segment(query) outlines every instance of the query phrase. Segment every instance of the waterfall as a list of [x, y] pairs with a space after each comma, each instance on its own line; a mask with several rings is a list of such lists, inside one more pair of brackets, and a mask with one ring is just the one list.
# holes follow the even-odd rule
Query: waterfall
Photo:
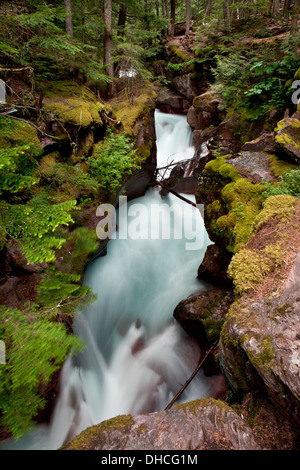
[[191, 159], [194, 155], [193, 138], [191, 129], [185, 116], [162, 113], [159, 110], [155, 110], [155, 122], [157, 142], [157, 164], [158, 168], [165, 166], [173, 162], [176, 163], [182, 160]]
[[[196, 368], [201, 352], [199, 347], [182, 329], [173, 318], [173, 312], [178, 302], [192, 293], [207, 288], [197, 278], [197, 270], [202, 260], [209, 241], [200, 212], [171, 194], [162, 200], [158, 188], [152, 188], [142, 197], [128, 203], [126, 214], [120, 210], [117, 215], [118, 227], [126, 220], [127, 224], [133, 224], [135, 236], [121, 238], [115, 237], [109, 241], [106, 256], [95, 259], [87, 268], [84, 283], [92, 288], [98, 299], [83, 312], [76, 314], [74, 321], [74, 332], [85, 340], [86, 349], [78, 355], [67, 359], [61, 373], [60, 394], [49, 426], [38, 426], [32, 434], [21, 439], [17, 444], [19, 448], [44, 449], [56, 449], [88, 427], [109, 418], [122, 414], [137, 414], [163, 410]], [[184, 116], [166, 115], [156, 112], [156, 127], [159, 164], [173, 158], [175, 154], [188, 158], [192, 149], [190, 129]], [[200, 371], [181, 397], [180, 402], [210, 396], [205, 378]], [[161, 226], [161, 237], [156, 229]], [[168, 219], [168, 228], [162, 224]]]

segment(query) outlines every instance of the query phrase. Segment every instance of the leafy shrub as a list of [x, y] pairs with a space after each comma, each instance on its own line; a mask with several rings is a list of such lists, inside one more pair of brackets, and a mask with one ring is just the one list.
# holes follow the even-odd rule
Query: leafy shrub
[[45, 401], [39, 392], [39, 386], [48, 385], [53, 373], [57, 371], [71, 351], [79, 351], [84, 345], [79, 338], [68, 334], [62, 324], [52, 322], [48, 319], [41, 317], [40, 311], [32, 306], [25, 311], [1, 307], [0, 337], [4, 340], [6, 347], [6, 364], [0, 364], [0, 419], [1, 425], [8, 429], [18, 439], [34, 422], [34, 418], [39, 410], [45, 406]]
[[266, 197], [283, 194], [284, 195], [289, 195], [297, 197], [300, 197], [300, 169], [287, 169], [282, 176], [279, 176], [277, 183], [272, 183], [264, 181], [265, 191], [262, 193], [265, 198]]
[[139, 167], [136, 152], [133, 147], [134, 145], [125, 134], [115, 134], [109, 129], [107, 135], [103, 142], [102, 142], [96, 146], [93, 155], [88, 160], [90, 167], [89, 171], [90, 175], [98, 181], [101, 188], [113, 192], [119, 188], [125, 173], [131, 174], [134, 167]]

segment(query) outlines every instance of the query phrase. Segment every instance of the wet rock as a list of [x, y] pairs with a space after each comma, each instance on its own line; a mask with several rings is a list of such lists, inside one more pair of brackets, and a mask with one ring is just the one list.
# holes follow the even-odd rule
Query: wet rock
[[220, 95], [212, 91], [208, 91], [196, 97], [193, 100], [193, 106], [189, 109], [188, 114], [188, 121], [192, 129], [205, 129], [211, 126], [215, 126], [219, 125], [222, 119], [223, 107], [223, 103]]
[[247, 142], [242, 146], [241, 150], [243, 151], [258, 152], [275, 153], [275, 144], [274, 133], [265, 133], [258, 137], [258, 138], [251, 141]]
[[170, 410], [135, 416], [120, 416], [87, 429], [73, 440], [64, 446], [62, 450], [178, 450], [260, 450], [259, 446], [254, 439], [252, 430], [246, 424], [241, 417], [221, 401], [212, 399], [204, 399], [177, 406]]
[[228, 251], [223, 249], [215, 244], [213, 244], [208, 246], [203, 260], [201, 264], [198, 269], [198, 278], [203, 280], [213, 285], [218, 286], [223, 286], [232, 287], [232, 280], [228, 276], [227, 272], [231, 257]]
[[298, 164], [300, 163], [300, 120], [293, 118], [286, 118], [279, 122], [275, 131], [275, 138], [277, 149], [280, 155], [281, 156], [286, 158], [286, 159]]
[[217, 288], [198, 292], [189, 296], [188, 298], [180, 302], [176, 307], [174, 311], [174, 317], [189, 335], [197, 339], [201, 347], [205, 347], [219, 338], [222, 327], [224, 323], [226, 313], [234, 300], [234, 295], [230, 290]]
[[232, 158], [227, 162], [238, 169], [244, 170], [243, 175], [247, 178], [251, 177], [255, 182], [261, 182], [263, 179], [267, 181], [272, 181], [274, 178], [271, 172], [270, 167], [269, 155], [263, 151], [245, 151], [245, 150], [240, 153], [238, 157]]
[[[283, 226], [281, 230], [285, 235], [285, 243], [281, 250], [286, 249], [285, 262], [270, 273], [252, 294], [244, 295], [232, 305], [228, 313], [222, 330], [220, 348], [220, 363], [231, 389], [238, 395], [243, 395], [250, 392], [265, 396], [294, 423], [295, 429], [299, 430], [300, 418], [300, 302], [299, 292], [300, 272], [300, 255], [299, 240], [293, 231], [297, 218]], [[263, 241], [270, 248], [270, 234], [277, 230], [273, 222], [269, 226], [265, 224], [260, 237], [259, 233], [251, 240], [252, 246], [258, 247]]]
[[173, 78], [172, 85], [176, 91], [186, 99], [186, 100], [191, 101], [197, 93], [198, 89], [197, 91], [195, 84], [192, 79], [190, 73], [180, 75]]

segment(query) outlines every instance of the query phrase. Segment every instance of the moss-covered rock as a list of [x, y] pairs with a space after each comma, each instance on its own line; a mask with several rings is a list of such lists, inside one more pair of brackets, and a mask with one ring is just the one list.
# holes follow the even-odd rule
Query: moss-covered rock
[[293, 162], [299, 164], [300, 162], [300, 121], [295, 118], [286, 118], [279, 122], [275, 131], [275, 139], [278, 149], [279, 153], [284, 157]]
[[[222, 401], [213, 399], [204, 399], [177, 406], [170, 410], [134, 416], [120, 416], [91, 427], [84, 431], [72, 441], [65, 445], [62, 450], [146, 450], [182, 450], [217, 449], [255, 450], [260, 449], [253, 438], [252, 430], [245, 423], [241, 417]], [[100, 463], [107, 463], [107, 455], [100, 456]], [[121, 461], [114, 460], [114, 463], [124, 463], [124, 456], [120, 456]], [[164, 456], [167, 462], [170, 462], [170, 456]], [[179, 463], [176, 456], [175, 463]]]
[[78, 98], [68, 98], [63, 101], [49, 102], [43, 107], [50, 112], [65, 126], [73, 126], [79, 128], [87, 128], [93, 125], [103, 126], [103, 121], [100, 116], [100, 113], [104, 106], [100, 103], [87, 102]]
[[288, 195], [277, 195], [268, 197], [263, 205], [263, 208], [254, 220], [253, 229], [254, 232], [258, 230], [265, 223], [272, 220], [282, 223], [286, 221], [292, 217], [295, 211], [296, 206], [298, 202], [296, 198], [292, 196]]
[[278, 410], [285, 413], [298, 429], [300, 420], [300, 357], [299, 346], [300, 342], [299, 319], [300, 312], [299, 291], [300, 261], [299, 227], [300, 203], [294, 198], [288, 201], [293, 208], [287, 218], [282, 214], [280, 209], [277, 210], [276, 199], [269, 198], [266, 211], [263, 218], [258, 217], [257, 222], [258, 229], [254, 232], [246, 246], [234, 255], [229, 266], [229, 272], [232, 276], [239, 299], [234, 302], [228, 311], [221, 334], [220, 351], [220, 363], [229, 385], [238, 397], [250, 392], [270, 399]]
[[222, 247], [227, 249], [231, 253], [236, 253], [248, 240], [253, 228], [254, 221], [262, 207], [263, 198], [262, 194], [264, 187], [240, 176], [239, 172], [229, 164], [227, 163], [225, 158], [218, 158], [206, 164], [205, 169], [200, 178], [200, 182], [197, 194], [197, 202], [205, 204], [205, 214], [204, 212], [206, 226], [210, 239]]
[[193, 294], [186, 299], [180, 302], [176, 307], [174, 311], [174, 316], [186, 332], [190, 335], [196, 338], [202, 347], [207, 346], [207, 344], [212, 343], [218, 339], [224, 322], [225, 316], [229, 307], [234, 300], [234, 296], [230, 290], [222, 289], [213, 289]]
[[1, 118], [0, 123], [0, 148], [12, 147], [25, 145], [29, 145], [31, 150], [32, 155], [37, 156], [41, 155], [43, 153], [43, 149], [38, 135], [37, 129], [29, 123], [19, 122], [10, 118]]

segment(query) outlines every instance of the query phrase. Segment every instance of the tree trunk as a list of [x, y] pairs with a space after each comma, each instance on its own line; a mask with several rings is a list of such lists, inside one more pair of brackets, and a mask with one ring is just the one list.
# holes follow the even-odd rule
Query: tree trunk
[[121, 4], [120, 7], [119, 11], [118, 26], [118, 33], [120, 36], [124, 36], [124, 30], [126, 22], [126, 19], [127, 9], [125, 4]]
[[229, 0], [224, 0], [223, 6], [224, 18], [225, 28], [227, 31], [230, 30], [230, 15], [229, 4]]
[[72, 37], [74, 36], [73, 25], [72, 6], [72, 1], [70, 0], [64, 0], [65, 9], [66, 13], [66, 33]]
[[205, 12], [205, 16], [204, 14], [205, 18], [206, 16], [210, 16], [212, 9], [212, 0], [208, 0]]
[[298, 26], [300, 10], [300, 0], [295, 0], [295, 1], [292, 13], [291, 30], [291, 34], [297, 34], [297, 32], [299, 32]]
[[291, 7], [291, 0], [286, 0], [284, 1], [283, 14], [286, 18], [287, 16], [288, 18], [289, 14]]
[[81, 16], [82, 32], [82, 41], [84, 45], [86, 43], [85, 36], [85, 15], [84, 4], [84, 0], [81, 0]]
[[166, 18], [169, 20], [170, 19], [169, 4], [169, 0], [163, 0], [165, 3], [166, 14]]
[[175, 30], [175, 14], [176, 4], [176, 0], [171, 0], [171, 20], [170, 35], [173, 36], [174, 36]]
[[186, 33], [184, 34], [189, 35], [190, 31], [190, 15], [191, 11], [190, 6], [190, 0], [186, 0]]
[[108, 94], [111, 98], [113, 94], [113, 80], [114, 74], [112, 60], [111, 62], [112, 54], [113, 43], [112, 36], [112, 0], [104, 0], [104, 23], [105, 27], [104, 44], [104, 58], [106, 74], [110, 77], [112, 81], [109, 85], [108, 90]]
[[280, 0], [273, 0], [272, 7], [272, 14], [277, 17], [279, 16], [280, 10]]

